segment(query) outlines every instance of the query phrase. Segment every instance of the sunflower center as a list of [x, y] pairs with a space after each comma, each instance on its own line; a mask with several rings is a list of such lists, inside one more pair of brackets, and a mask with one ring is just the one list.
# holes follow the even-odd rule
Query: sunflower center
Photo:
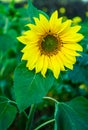
[[42, 50], [49, 53], [50, 52], [55, 52], [53, 51], [57, 50], [58, 46], [58, 42], [57, 38], [51, 35], [47, 35], [43, 40], [41, 44]]

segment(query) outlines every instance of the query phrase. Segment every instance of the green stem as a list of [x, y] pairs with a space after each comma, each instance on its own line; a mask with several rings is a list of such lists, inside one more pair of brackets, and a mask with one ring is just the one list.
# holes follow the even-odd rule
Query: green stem
[[18, 109], [17, 104], [15, 101], [9, 100], [8, 101], [9, 103], [13, 105]]
[[45, 97], [42, 99], [46, 99], [56, 102], [54, 103], [59, 103], [57, 100], [51, 97]]
[[[18, 104], [14, 101], [10, 100], [8, 102], [15, 106], [19, 112], [17, 105]], [[23, 111], [23, 113], [26, 118], [27, 119], [28, 119], [27, 115], [25, 111]]]
[[27, 120], [28, 120], [28, 117], [25, 111], [23, 111], [23, 113]]
[[5, 19], [5, 25], [3, 29], [3, 32], [4, 34], [7, 33], [8, 25], [8, 21], [9, 23], [7, 16]]
[[44, 126], [55, 121], [55, 119], [51, 119], [51, 120], [45, 122], [33, 130], [38, 130]]
[[30, 110], [27, 123], [26, 125], [26, 129], [24, 130], [32, 130], [32, 123], [33, 119], [36, 106], [33, 104], [30, 109]]
[[[50, 119], [52, 120], [47, 121], [40, 125], [36, 128], [33, 130], [38, 130], [44, 126], [50, 123], [55, 121], [55, 119]], [[42, 99], [47, 99], [53, 101], [55, 103], [59, 103], [57, 100], [51, 97], [45, 97]]]

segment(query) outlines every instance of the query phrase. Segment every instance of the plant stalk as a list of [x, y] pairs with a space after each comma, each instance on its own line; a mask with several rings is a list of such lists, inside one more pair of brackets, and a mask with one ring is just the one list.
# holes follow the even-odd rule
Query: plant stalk
[[44, 126], [55, 121], [55, 119], [50, 119], [52, 120], [47, 121], [40, 125], [36, 128], [33, 130], [38, 130]]
[[35, 111], [36, 107], [37, 106], [33, 104], [30, 109], [29, 115], [28, 116], [28, 120], [26, 125], [26, 129], [24, 130], [34, 130], [32, 128], [32, 124]]
[[57, 100], [51, 97], [45, 97], [42, 99], [47, 99], [53, 101], [55, 103], [59, 103]]

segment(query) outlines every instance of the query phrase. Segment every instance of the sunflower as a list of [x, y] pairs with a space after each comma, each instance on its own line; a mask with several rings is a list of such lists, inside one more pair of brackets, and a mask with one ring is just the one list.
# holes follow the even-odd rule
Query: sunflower
[[37, 73], [41, 72], [41, 73], [45, 78], [45, 75], [48, 69], [50, 69], [53, 73], [55, 78], [58, 78], [60, 71], [65, 71], [66, 68], [73, 69], [73, 66], [76, 61], [76, 56], [82, 56], [77, 52], [82, 51], [83, 51], [83, 48], [76, 42], [78, 42], [83, 39], [83, 35], [77, 32], [80, 30], [81, 26], [75, 25], [76, 26], [72, 26], [72, 22], [71, 20], [67, 20], [63, 22], [62, 17], [60, 18], [58, 18], [58, 13], [56, 10], [55, 13], [54, 11], [49, 19], [44, 16], [43, 14], [39, 14], [39, 18], [34, 17], [34, 20], [35, 24], [27, 24], [27, 25], [29, 28], [29, 30], [25, 31], [22, 36], [18, 37], [17, 39], [24, 44], [25, 44], [25, 46], [22, 51], [23, 53], [22, 60], [26, 60], [27, 61], [26, 66], [30, 70], [31, 70], [35, 69], [35, 73]]

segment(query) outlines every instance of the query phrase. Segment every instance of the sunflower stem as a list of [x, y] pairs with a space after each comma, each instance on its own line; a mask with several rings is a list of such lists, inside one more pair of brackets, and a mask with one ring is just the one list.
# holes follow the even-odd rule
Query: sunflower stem
[[33, 130], [38, 130], [44, 126], [55, 121], [55, 119], [50, 119], [52, 120], [47, 121], [40, 125], [36, 128]]
[[26, 129], [24, 130], [32, 130], [32, 125], [34, 114], [36, 106], [34, 105], [35, 104], [31, 105], [30, 111], [28, 116], [28, 120], [26, 125]]

